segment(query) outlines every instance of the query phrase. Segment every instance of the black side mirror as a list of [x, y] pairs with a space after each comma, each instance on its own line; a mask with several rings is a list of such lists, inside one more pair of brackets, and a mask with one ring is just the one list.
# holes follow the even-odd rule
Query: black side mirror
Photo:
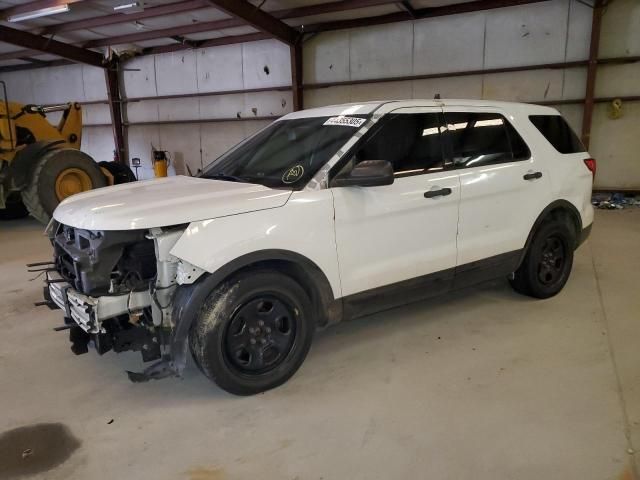
[[330, 187], [360, 186], [364, 187], [371, 186], [380, 186], [393, 184], [394, 180], [393, 168], [390, 162], [385, 160], [369, 160], [358, 163], [349, 173], [335, 177], [332, 181]]

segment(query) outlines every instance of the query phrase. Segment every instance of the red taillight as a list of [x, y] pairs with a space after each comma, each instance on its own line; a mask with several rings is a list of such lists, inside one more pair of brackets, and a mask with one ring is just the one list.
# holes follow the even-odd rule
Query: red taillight
[[589, 171], [591, 172], [593, 177], [595, 178], [596, 170], [597, 167], [596, 160], [592, 158], [589, 158], [584, 160], [584, 162]]

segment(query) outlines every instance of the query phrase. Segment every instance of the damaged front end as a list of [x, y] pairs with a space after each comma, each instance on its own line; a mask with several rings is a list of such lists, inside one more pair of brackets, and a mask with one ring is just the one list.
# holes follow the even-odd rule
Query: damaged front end
[[171, 255], [171, 249], [182, 235], [187, 226], [124, 231], [105, 231], [85, 230], [53, 222], [47, 231], [54, 249], [54, 259], [45, 269], [44, 304], [64, 310], [65, 329], [68, 328], [72, 351], [77, 354], [86, 353], [92, 345], [100, 355], [109, 352], [139, 351], [144, 362], [158, 361], [143, 372], [128, 372], [131, 381], [140, 381], [180, 374], [184, 366], [184, 346], [178, 346], [180, 362], [174, 362], [176, 345], [174, 320], [172, 316], [174, 298], [179, 286], [193, 283], [204, 271]]

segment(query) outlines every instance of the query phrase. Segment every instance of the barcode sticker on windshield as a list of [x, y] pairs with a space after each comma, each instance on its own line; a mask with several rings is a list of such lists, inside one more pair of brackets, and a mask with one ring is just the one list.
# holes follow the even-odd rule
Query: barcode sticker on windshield
[[362, 118], [346, 116], [335, 116], [337, 117], [332, 117], [327, 120], [323, 125], [348, 126], [357, 128], [361, 126], [365, 123], [366, 119]]

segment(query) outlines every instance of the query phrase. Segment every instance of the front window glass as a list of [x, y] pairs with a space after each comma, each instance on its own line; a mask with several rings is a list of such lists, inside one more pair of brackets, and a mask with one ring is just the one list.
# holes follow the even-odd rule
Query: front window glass
[[204, 170], [200, 178], [217, 179], [261, 184], [273, 188], [282, 188], [301, 189], [326, 162], [351, 138], [361, 125], [365, 123], [367, 116], [350, 116], [346, 117], [319, 117], [285, 120], [275, 122], [246, 141], [219, 158]]
[[386, 116], [382, 121], [380, 127], [369, 136], [355, 154], [354, 159], [355, 164], [367, 160], [386, 160], [391, 163], [396, 177], [427, 173], [442, 170], [444, 166], [442, 142], [443, 125], [441, 115], [437, 113], [393, 113]]

